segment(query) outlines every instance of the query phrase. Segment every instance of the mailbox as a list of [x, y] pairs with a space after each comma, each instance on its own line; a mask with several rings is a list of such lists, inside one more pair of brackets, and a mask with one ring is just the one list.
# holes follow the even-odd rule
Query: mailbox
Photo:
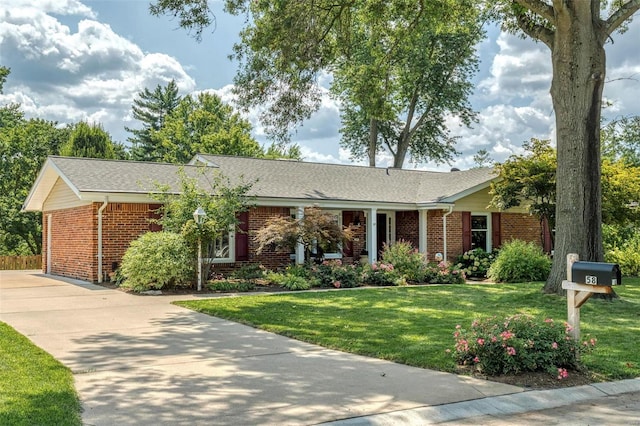
[[619, 265], [610, 263], [577, 261], [573, 263], [571, 270], [572, 276], [572, 281], [576, 283], [603, 286], [621, 285], [621, 273]]

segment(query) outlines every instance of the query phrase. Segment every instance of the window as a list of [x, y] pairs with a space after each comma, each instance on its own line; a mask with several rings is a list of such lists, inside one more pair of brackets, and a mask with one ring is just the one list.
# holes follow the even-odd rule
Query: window
[[235, 231], [230, 231], [209, 244], [209, 253], [213, 253], [214, 258], [212, 260], [213, 263], [231, 263], [235, 261]]
[[473, 249], [480, 248], [486, 251], [490, 251], [491, 249], [489, 242], [489, 222], [488, 215], [471, 215], [471, 248]]

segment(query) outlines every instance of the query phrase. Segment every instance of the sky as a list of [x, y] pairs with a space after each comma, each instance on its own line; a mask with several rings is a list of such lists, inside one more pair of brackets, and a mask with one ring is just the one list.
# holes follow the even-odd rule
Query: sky
[[[101, 123], [117, 142], [125, 142], [129, 134], [124, 128], [138, 125], [131, 115], [132, 101], [142, 89], [164, 85], [175, 78], [182, 95], [202, 91], [211, 91], [232, 103], [231, 91], [237, 64], [227, 59], [246, 18], [231, 16], [222, 12], [222, 1], [209, 1], [217, 20], [215, 27], [204, 31], [200, 44], [169, 17], [152, 17], [148, 11], [149, 0], [3, 0], [0, 5], [0, 64], [12, 68], [0, 99], [0, 104], [19, 103], [27, 117], [37, 117], [65, 124], [82, 120]], [[551, 81], [551, 60], [548, 48], [543, 44], [501, 32], [497, 27], [489, 27], [487, 39], [477, 46], [481, 66], [474, 80], [475, 90], [470, 100], [479, 120], [470, 128], [464, 127], [454, 118], [447, 121], [452, 133], [458, 137], [457, 149], [461, 154], [449, 164], [405, 164], [405, 168], [416, 167], [429, 170], [468, 169], [474, 165], [473, 155], [484, 148], [495, 161], [504, 161], [509, 155], [522, 153], [522, 143], [533, 137], [554, 140], [555, 119], [549, 93]], [[614, 34], [607, 44], [607, 73], [604, 97], [608, 105], [602, 114], [608, 119], [629, 115], [640, 115], [640, 20], [638, 15], [625, 34]], [[292, 140], [300, 145], [305, 161], [357, 164], [339, 144], [339, 104], [326, 95], [318, 112], [298, 128]], [[263, 145], [269, 144], [254, 110], [245, 115], [253, 125], [253, 136]], [[390, 155], [381, 155], [376, 162], [380, 166], [390, 166]]]

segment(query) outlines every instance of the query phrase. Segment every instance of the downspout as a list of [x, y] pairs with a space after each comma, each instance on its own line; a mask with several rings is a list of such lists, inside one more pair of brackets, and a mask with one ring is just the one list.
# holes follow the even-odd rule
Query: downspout
[[103, 213], [104, 210], [108, 204], [108, 198], [106, 195], [103, 203], [98, 210], [98, 232], [97, 245], [98, 252], [97, 256], [98, 262], [98, 283], [103, 283], [103, 267], [102, 263], [103, 255], [102, 241], [103, 233], [102, 225]]
[[448, 206], [448, 212], [443, 215], [443, 259], [445, 263], [447, 260], [447, 216], [451, 214], [453, 211], [453, 205]]

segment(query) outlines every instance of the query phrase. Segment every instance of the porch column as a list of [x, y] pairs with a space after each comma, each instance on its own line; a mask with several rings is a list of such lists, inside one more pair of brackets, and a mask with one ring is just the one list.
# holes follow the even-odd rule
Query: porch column
[[427, 216], [428, 210], [419, 210], [419, 252], [423, 254], [427, 252]]
[[[304, 258], [305, 255], [304, 250], [304, 246], [302, 243], [298, 243], [296, 247], [295, 256], [295, 263], [298, 264], [303, 264], [305, 259]], [[298, 206], [296, 212], [296, 219], [300, 220], [304, 218], [304, 207], [302, 206]]]
[[367, 240], [367, 248], [368, 253], [369, 263], [372, 264], [377, 261], [377, 208], [372, 208], [367, 210], [367, 220], [366, 224]]

